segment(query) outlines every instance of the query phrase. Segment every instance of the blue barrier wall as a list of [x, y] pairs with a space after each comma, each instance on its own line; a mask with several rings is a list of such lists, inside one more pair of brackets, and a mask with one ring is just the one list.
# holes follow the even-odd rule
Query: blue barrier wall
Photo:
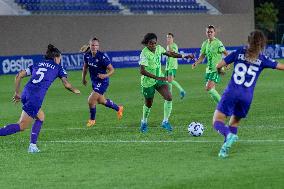
[[[22, 70], [26, 68], [31, 64], [38, 62], [43, 59], [43, 55], [26, 55], [24, 56], [0, 56], [0, 75], [7, 74], [15, 74]], [[138, 66], [139, 56], [141, 51], [110, 51], [105, 53], [109, 58], [115, 68], [136, 67]], [[83, 65], [83, 54], [79, 53], [72, 53], [68, 54], [63, 54], [62, 59], [62, 63], [63, 67], [67, 70], [81, 70]], [[274, 59], [284, 58], [284, 46], [274, 45], [276, 46], [267, 46], [265, 53], [268, 56]], [[181, 48], [179, 53], [193, 53], [197, 58], [199, 55], [200, 48]], [[179, 59], [179, 64], [190, 64], [194, 61], [190, 60], [191, 61]], [[241, 47], [225, 47], [229, 52]], [[166, 57], [162, 57], [162, 62], [164, 65]]]

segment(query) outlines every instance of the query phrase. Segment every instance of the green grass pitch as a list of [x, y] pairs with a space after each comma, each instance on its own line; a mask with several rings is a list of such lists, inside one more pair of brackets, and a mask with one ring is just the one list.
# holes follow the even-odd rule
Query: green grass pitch
[[[91, 91], [90, 81], [87, 87], [81, 86], [81, 71], [69, 71], [69, 79], [73, 85], [79, 88], [83, 94], [77, 96], [65, 90], [59, 79], [49, 89], [43, 107], [46, 117], [39, 139], [38, 145], [41, 150], [40, 154], [27, 154], [30, 130], [9, 136], [0, 138], [0, 188], [6, 189], [15, 188], [27, 189], [38, 188], [79, 189], [92, 188], [99, 189], [103, 188], [128, 189], [159, 189], [228, 188], [232, 189], [249, 188], [284, 188], [284, 111], [283, 107], [284, 99], [284, 75], [282, 71], [265, 70], [260, 77], [256, 86], [255, 95], [248, 118], [242, 121], [239, 130], [240, 141], [230, 150], [230, 158], [223, 160], [216, 157], [224, 139], [214, 131], [211, 126], [212, 116], [216, 106], [204, 89], [204, 77], [205, 66], [201, 65], [194, 70], [188, 65], [181, 65], [177, 73], [177, 80], [185, 88], [187, 95], [184, 100], [180, 100], [177, 91], [174, 87], [173, 110], [170, 120], [175, 130], [170, 134], [161, 129], [160, 125], [163, 117], [163, 100], [157, 93], [149, 120], [149, 131], [146, 135], [139, 133], [139, 126], [142, 112], [143, 98], [140, 92], [140, 76], [138, 68], [117, 69], [111, 80], [111, 83], [106, 95], [118, 104], [123, 104], [125, 108], [123, 120], [118, 121], [114, 111], [99, 105], [97, 109], [97, 123], [94, 128], [88, 129], [84, 126], [88, 118], [87, 98]], [[0, 126], [16, 122], [20, 116], [21, 104], [16, 105], [12, 103], [14, 75], [0, 77]], [[206, 128], [203, 137], [191, 137], [187, 132], [187, 125], [193, 121], [201, 122]], [[221, 84], [217, 86], [217, 90], [222, 93], [231, 76], [230, 72], [222, 78]], [[22, 83], [22, 87], [27, 81], [28, 77]]]

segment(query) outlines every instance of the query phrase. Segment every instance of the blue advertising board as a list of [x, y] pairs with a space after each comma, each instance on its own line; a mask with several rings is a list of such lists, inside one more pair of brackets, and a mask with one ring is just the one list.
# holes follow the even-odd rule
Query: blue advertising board
[[[24, 56], [18, 55], [20, 56], [0, 56], [0, 75], [7, 74], [16, 74], [21, 70], [26, 69], [30, 65], [38, 62], [43, 59], [43, 55], [22, 55]], [[115, 68], [136, 67], [138, 66], [140, 51], [109, 51], [105, 53], [109, 58]], [[63, 67], [67, 70], [81, 70], [83, 65], [83, 53], [69, 53], [62, 55], [62, 63]], [[265, 54], [271, 58], [276, 59], [284, 58], [284, 46], [276, 45], [271, 46], [266, 46]], [[200, 48], [182, 48], [178, 51], [183, 54], [194, 53], [195, 57], [199, 57]], [[185, 60], [179, 59], [179, 64], [191, 64], [195, 61], [191, 60]], [[229, 52], [241, 47], [225, 47]], [[162, 64], [165, 64], [166, 57], [162, 57]]]

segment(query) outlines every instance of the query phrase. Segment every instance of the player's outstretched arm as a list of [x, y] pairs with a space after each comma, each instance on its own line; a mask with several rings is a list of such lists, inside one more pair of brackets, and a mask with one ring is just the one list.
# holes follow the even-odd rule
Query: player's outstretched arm
[[167, 81], [167, 77], [158, 77], [152, 74], [145, 70], [145, 66], [144, 65], [140, 65], [140, 71], [141, 75], [142, 75], [152, 78], [156, 80], [165, 81]]
[[169, 57], [178, 58], [194, 59], [194, 55], [193, 54], [183, 55], [172, 51], [168, 51], [164, 53], [163, 54]]
[[197, 61], [192, 64], [192, 69], [194, 69], [199, 63], [200, 65], [201, 61], [202, 63], [205, 58], [205, 55], [203, 54], [201, 54], [197, 60]]
[[284, 70], [284, 64], [280, 63], [278, 63], [276, 67], [277, 70]]
[[27, 72], [24, 70], [21, 71], [16, 75], [15, 80], [15, 93], [13, 97], [13, 102], [15, 102], [15, 103], [20, 101], [21, 97], [20, 92], [20, 85], [22, 78], [26, 77], [27, 76]]
[[72, 86], [71, 83], [70, 84], [66, 77], [62, 77], [61, 79], [63, 84], [66, 89], [76, 94], [80, 94], [80, 91]]

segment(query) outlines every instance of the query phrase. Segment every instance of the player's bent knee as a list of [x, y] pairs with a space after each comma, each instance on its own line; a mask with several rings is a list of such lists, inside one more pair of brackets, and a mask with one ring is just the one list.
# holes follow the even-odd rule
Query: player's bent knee
[[27, 129], [28, 128], [28, 124], [24, 122], [20, 122], [19, 124], [20, 128], [20, 131], [23, 131]]

